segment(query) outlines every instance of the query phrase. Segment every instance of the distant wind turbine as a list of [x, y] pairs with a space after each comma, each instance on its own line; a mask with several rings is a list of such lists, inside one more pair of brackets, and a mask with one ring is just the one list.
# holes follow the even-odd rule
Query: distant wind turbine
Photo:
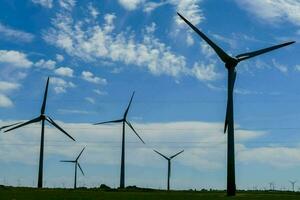
[[168, 161], [168, 173], [167, 188], [168, 192], [170, 189], [170, 184], [171, 168], [171, 160], [175, 157], [184, 152], [184, 150], [181, 151], [177, 153], [172, 156], [168, 157], [159, 152], [155, 150], [153, 151], [155, 152], [164, 158]]
[[83, 176], [84, 174], [84, 173], [78, 161], [78, 160], [83, 152], [85, 148], [86, 147], [84, 147], [75, 160], [62, 160], [59, 162], [65, 162], [74, 163], [75, 167], [75, 171], [74, 182], [74, 189], [78, 188], [77, 187], [77, 168], [79, 168]]
[[230, 56], [222, 49], [218, 46], [203, 33], [185, 18], [181, 14], [177, 13], [180, 17], [182, 19], [204, 40], [209, 44], [220, 58], [225, 64], [225, 66], [228, 71], [228, 83], [227, 104], [226, 115], [225, 119], [224, 134], [227, 130], [228, 135], [227, 144], [227, 196], [234, 196], [236, 192], [235, 174], [234, 139], [234, 122], [233, 101], [233, 96], [234, 86], [236, 78], [236, 67], [238, 63], [242, 61], [277, 49], [294, 43], [294, 41], [288, 42], [281, 44], [262, 49], [256, 51], [240, 54], [234, 57]]
[[292, 190], [294, 193], [295, 189], [295, 184], [298, 182], [296, 181], [288, 181], [291, 183], [292, 187]]
[[120, 188], [124, 188], [125, 186], [125, 128], [126, 124], [127, 124], [141, 141], [145, 144], [145, 143], [143, 140], [135, 130], [132, 125], [127, 119], [128, 112], [130, 108], [135, 92], [133, 92], [129, 103], [125, 111], [122, 119], [115, 120], [103, 122], [93, 124], [96, 125], [112, 123], [122, 123], [122, 148], [121, 159], [121, 163], [120, 182]]
[[45, 114], [46, 105], [48, 90], [49, 81], [49, 77], [48, 77], [46, 85], [45, 93], [44, 94], [43, 101], [41, 109], [40, 114], [38, 117], [28, 121], [24, 123], [22, 123], [9, 129], [4, 131], [4, 132], [8, 132], [21, 127], [34, 123], [41, 122], [42, 126], [41, 130], [41, 134], [40, 153], [39, 164], [38, 179], [38, 183], [37, 187], [40, 188], [44, 187], [43, 186], [43, 167], [44, 147], [44, 129], [45, 121], [47, 121], [51, 124], [70, 138], [74, 141], [76, 140], [71, 136], [64, 130], [50, 117]]

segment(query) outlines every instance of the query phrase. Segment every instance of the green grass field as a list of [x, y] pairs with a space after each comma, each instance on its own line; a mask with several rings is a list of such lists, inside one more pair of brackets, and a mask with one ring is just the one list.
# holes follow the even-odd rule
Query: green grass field
[[72, 199], [77, 200], [91, 200], [95, 199], [106, 200], [189, 200], [200, 199], [207, 200], [230, 199], [255, 200], [259, 199], [270, 200], [296, 200], [300, 200], [300, 193], [284, 192], [239, 192], [236, 197], [226, 197], [225, 192], [205, 192], [183, 191], [175, 191], [169, 192], [152, 190], [154, 191], [136, 191], [132, 190], [124, 191], [114, 190], [110, 191], [106, 191], [94, 189], [80, 189], [76, 190], [68, 189], [43, 189], [21, 188], [3, 187], [5, 188], [0, 188], [0, 200], [25, 200], [29, 199], [38, 200], [53, 200], [57, 199], [62, 200]]

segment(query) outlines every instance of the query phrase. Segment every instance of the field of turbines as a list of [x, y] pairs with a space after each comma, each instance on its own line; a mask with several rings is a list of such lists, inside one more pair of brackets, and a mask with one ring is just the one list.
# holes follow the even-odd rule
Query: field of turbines
[[[51, 77], [48, 77], [45, 85], [45, 89], [41, 104], [40, 111], [37, 117], [24, 122], [20, 122], [6, 125], [0, 128], [4, 134], [13, 134], [14, 130], [23, 128], [31, 124], [37, 123], [41, 124], [41, 131], [38, 168], [37, 177], [37, 188], [0, 186], [0, 200], [23, 199], [112, 199], [144, 199], [142, 200], [163, 199], [177, 200], [186, 199], [203, 199], [207, 200], [222, 199], [226, 197], [231, 197], [235, 199], [264, 199], [268, 200], [285, 199], [300, 199], [300, 193], [295, 191], [295, 187], [296, 181], [289, 181], [292, 187], [291, 191], [260, 190], [246, 191], [241, 191], [237, 190], [238, 186], [236, 182], [236, 163], [234, 115], [234, 88], [237, 74], [238, 64], [242, 61], [294, 44], [296, 41], [291, 41], [254, 51], [252, 51], [233, 56], [226, 52], [219, 46], [207, 35], [191, 23], [183, 14], [177, 13], [179, 18], [192, 30], [194, 34], [209, 45], [217, 56], [224, 64], [227, 71], [227, 97], [224, 127], [224, 133], [227, 134], [227, 157], [226, 182], [226, 189], [223, 191], [208, 191], [204, 190], [200, 191], [189, 190], [185, 191], [176, 190], [172, 190], [172, 161], [180, 157], [184, 157], [186, 152], [183, 148], [178, 147], [171, 155], [166, 155], [163, 151], [158, 148], [153, 149], [153, 155], [159, 157], [166, 167], [165, 175], [166, 190], [160, 190], [144, 188], [128, 188], [126, 182], [126, 136], [132, 133], [139, 142], [140, 146], [146, 144], [147, 142], [129, 119], [128, 116], [134, 103], [135, 92], [132, 93], [127, 105], [124, 105], [123, 115], [116, 119], [106, 119], [109, 121], [97, 122], [93, 124], [96, 127], [108, 124], [122, 124], [120, 131], [122, 134], [120, 147], [121, 149], [119, 179], [119, 184], [117, 189], [84, 188], [78, 186], [78, 176], [84, 176], [86, 172], [84, 167], [82, 167], [80, 159], [85, 156], [86, 150], [90, 146], [84, 146], [77, 151], [80, 153], [74, 152], [74, 157], [70, 159], [60, 159], [60, 165], [72, 165], [74, 172], [74, 177], [70, 177], [73, 187], [72, 189], [52, 188], [45, 188], [44, 181], [44, 163], [45, 135], [47, 135], [47, 128], [46, 123], [54, 127], [68, 139], [77, 142], [76, 138], [62, 127], [51, 117], [47, 113], [51, 113], [51, 110], [47, 110], [48, 92], [49, 85], [51, 84]], [[269, 187], [272, 188], [272, 182]]]

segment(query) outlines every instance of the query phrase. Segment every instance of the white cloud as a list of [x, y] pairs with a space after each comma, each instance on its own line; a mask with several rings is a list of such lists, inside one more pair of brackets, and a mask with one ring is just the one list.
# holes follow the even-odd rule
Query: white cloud
[[38, 4], [46, 8], [52, 8], [53, 6], [53, 0], [31, 0], [33, 3]]
[[186, 43], [189, 45], [187, 46], [192, 46], [194, 44], [194, 40], [192, 36], [190, 35], [192, 34], [187, 34]]
[[5, 95], [0, 93], [0, 107], [7, 107], [5, 108], [10, 107], [14, 106], [13, 105], [13, 103], [10, 98], [9, 98]]
[[60, 7], [66, 9], [66, 10], [70, 10], [76, 5], [76, 1], [74, 0], [58, 0]]
[[300, 156], [299, 158], [300, 148], [298, 147], [259, 147], [261, 148], [256, 148], [250, 149], [246, 148], [242, 148], [240, 152], [238, 157], [240, 161], [247, 163], [258, 163], [270, 165], [274, 167], [283, 168], [291, 167], [300, 166]]
[[53, 78], [50, 78], [50, 82], [53, 87], [54, 87], [54, 91], [58, 94], [61, 93], [65, 93], [68, 88], [72, 88], [76, 87], [74, 83], [70, 82], [68, 82], [60, 78], [55, 77], [51, 77]]
[[195, 63], [193, 68], [192, 70], [192, 74], [197, 78], [200, 80], [207, 81], [213, 81], [219, 78], [221, 76], [215, 70], [215, 64], [213, 63], [208, 64], [200, 63]]
[[29, 68], [31, 67], [33, 63], [29, 60], [28, 61], [27, 55], [21, 52], [12, 50], [0, 50], [0, 63], [9, 65], [14, 67], [21, 68]]
[[54, 70], [55, 74], [62, 76], [71, 77], [73, 77], [73, 71], [74, 73], [73, 69], [72, 69], [68, 67], [60, 67]]
[[288, 71], [288, 67], [285, 65], [279, 63], [274, 59], [272, 59], [272, 62], [275, 68], [277, 68], [280, 72], [285, 73], [289, 72]]
[[67, 109], [58, 109], [58, 112], [62, 114], [90, 114], [93, 113], [85, 110], [81, 110]]
[[[169, 75], [177, 78], [183, 75], [191, 75], [200, 79], [203, 76], [194, 76], [195, 69], [188, 68], [185, 57], [174, 53], [169, 46], [162, 42], [154, 36], [155, 27], [155, 23], [151, 23], [142, 30], [142, 39], [137, 40], [133, 32], [124, 31], [117, 33], [114, 32], [115, 25], [114, 21], [117, 17], [113, 14], [106, 14], [104, 17], [104, 22], [101, 26], [98, 22], [89, 22], [73, 19], [71, 13], [69, 12], [59, 12], [53, 20], [53, 27], [44, 32], [44, 39], [49, 43], [66, 51], [69, 55], [77, 57], [87, 62], [91, 62], [104, 60], [116, 63], [119, 62], [123, 63], [128, 66], [134, 66], [147, 69], [152, 75]], [[211, 74], [215, 68], [209, 67]]]
[[146, 1], [144, 0], [118, 0], [118, 1], [120, 4], [121, 5], [126, 9], [129, 10], [135, 10], [138, 6], [144, 2]]
[[[128, 152], [126, 159], [127, 165], [148, 166], [157, 166], [157, 162], [160, 158], [153, 153], [152, 149], [155, 148], [167, 154], [171, 154], [178, 150], [185, 149], [185, 153], [176, 159], [176, 162], [184, 166], [188, 166], [197, 170], [217, 170], [222, 169], [225, 164], [225, 159], [224, 154], [226, 147], [226, 135], [222, 134], [223, 123], [201, 122], [187, 121], [189, 122], [147, 123], [132, 123], [141, 136], [145, 141], [147, 145], [143, 145], [135, 135], [129, 129], [126, 135], [127, 149], [133, 149], [134, 154]], [[75, 138], [78, 142], [75, 144], [53, 127], [47, 127], [47, 136], [48, 144], [57, 141], [64, 141], [63, 145], [67, 145], [67, 148], [58, 148], [52, 145], [47, 146], [47, 155], [55, 155], [63, 157], [73, 157], [79, 146], [88, 146], [84, 159], [85, 164], [104, 164], [119, 165], [119, 152], [112, 148], [114, 144], [120, 147], [121, 131], [121, 126], [117, 125], [110, 125], [96, 126], [84, 123], [68, 123], [58, 122], [61, 126]], [[3, 162], [19, 162], [33, 165], [36, 159], [32, 152], [39, 143], [40, 125], [33, 125], [23, 129], [14, 130], [15, 134], [10, 134], [0, 137], [5, 137], [5, 143], [23, 143], [30, 142], [31, 146], [11, 146], [3, 144], [0, 147], [0, 160]], [[246, 148], [242, 144], [260, 137], [266, 134], [265, 132], [240, 130], [236, 132], [236, 141], [241, 150]], [[104, 137], [107, 142], [103, 142], [99, 149], [99, 142], [103, 141]], [[14, 123], [12, 122], [1, 122], [1, 126], [5, 124]], [[88, 134], [82, 134], [82, 130], [88, 130]], [[36, 144], [32, 146], [32, 141]]]
[[8, 92], [14, 90], [19, 89], [20, 85], [21, 84], [9, 82], [4, 81], [0, 81], [0, 92]]
[[98, 17], [99, 13], [99, 11], [91, 4], [88, 5], [88, 9], [89, 11], [91, 16], [95, 19]]
[[105, 85], [107, 84], [107, 80], [103, 78], [95, 76], [92, 72], [87, 71], [83, 71], [81, 74], [82, 79], [83, 79], [89, 82], [97, 84]]
[[268, 0], [264, 1], [258, 0], [244, 0], [242, 1], [236, 0], [236, 2], [241, 8], [246, 10], [267, 22], [273, 23], [278, 22], [289, 22], [294, 24], [298, 26], [300, 25], [300, 14], [299, 12], [300, 8], [300, 4], [299, 0]]
[[200, 45], [201, 47], [201, 51], [204, 56], [208, 58], [209, 58], [216, 54], [212, 48], [212, 47], [207, 44], [207, 43], [202, 41]]
[[[203, 12], [199, 5], [202, 0], [170, 0], [170, 4], [171, 3], [176, 6], [176, 10], [180, 13], [192, 23], [195, 25], [197, 25], [201, 23], [205, 18], [204, 17]], [[186, 28], [186, 26], [185, 22], [176, 15], [177, 16], [174, 16], [176, 23], [181, 26], [184, 25]]]
[[5, 24], [0, 23], [0, 34], [1, 38], [6, 38], [10, 40], [11, 41], [15, 41], [15, 40], [23, 42], [30, 42], [34, 39], [34, 35], [30, 33], [29, 33], [19, 30], [14, 29], [10, 27], [3, 25]]
[[293, 68], [297, 71], [300, 72], [300, 65], [297, 65]]
[[99, 90], [100, 89], [94, 89], [93, 92], [97, 94], [102, 96], [103, 95], [107, 95], [107, 92]]
[[49, 59], [51, 60], [47, 60], [41, 59], [33, 65], [36, 67], [40, 67], [39, 68], [52, 70], [55, 69], [56, 65], [56, 61]]
[[56, 58], [57, 62], [61, 62], [64, 61], [64, 56], [60, 54], [56, 54]]
[[7, 93], [9, 93], [20, 88], [20, 84], [11, 82], [4, 81], [0, 81], [0, 107], [11, 107], [13, 106], [13, 102], [7, 95]]
[[146, 2], [144, 6], [143, 11], [147, 13], [150, 13], [157, 8], [167, 4], [170, 2], [167, 1], [163, 1], [159, 2]]
[[93, 98], [89, 97], [85, 97], [85, 100], [90, 103], [93, 104], [95, 104], [95, 100]]

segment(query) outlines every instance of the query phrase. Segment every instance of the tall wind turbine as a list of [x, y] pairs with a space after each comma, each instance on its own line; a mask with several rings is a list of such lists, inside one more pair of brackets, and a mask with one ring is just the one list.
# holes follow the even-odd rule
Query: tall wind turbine
[[170, 184], [171, 168], [171, 160], [175, 157], [184, 152], [184, 150], [181, 151], [177, 153], [172, 156], [168, 157], [159, 152], [155, 150], [153, 151], [155, 152], [164, 158], [168, 161], [168, 173], [167, 188], [168, 192], [170, 189]]
[[121, 119], [109, 121], [97, 123], [93, 124], [96, 125], [112, 123], [122, 123], [122, 146], [121, 161], [120, 180], [120, 188], [124, 188], [125, 186], [125, 128], [126, 124], [127, 124], [141, 141], [145, 144], [145, 143], [143, 140], [135, 130], [132, 125], [127, 119], [128, 112], [130, 108], [135, 92], [133, 92], [129, 103], [123, 115], [123, 118]]
[[295, 189], [294, 191], [295, 187], [295, 184], [298, 182], [296, 181], [288, 181], [291, 183], [292, 187], [292, 190], [294, 193]]
[[76, 140], [71, 136], [64, 130], [50, 117], [45, 114], [46, 105], [48, 89], [49, 81], [49, 77], [48, 77], [46, 85], [45, 93], [44, 94], [43, 101], [41, 109], [40, 114], [39, 116], [26, 122], [20, 124], [9, 129], [4, 131], [4, 132], [8, 132], [21, 127], [34, 123], [41, 122], [41, 134], [40, 151], [39, 164], [38, 179], [38, 183], [37, 187], [40, 188], [44, 187], [43, 186], [43, 167], [44, 147], [44, 129], [45, 121], [47, 121], [74, 141]]
[[75, 171], [74, 182], [74, 189], [76, 189], [77, 185], [77, 168], [79, 168], [83, 176], [84, 174], [84, 173], [78, 161], [78, 160], [83, 152], [85, 148], [86, 147], [84, 147], [75, 160], [62, 160], [59, 162], [65, 162], [74, 163], [75, 167]]
[[236, 67], [238, 63], [244, 60], [266, 53], [274, 50], [294, 43], [294, 41], [284, 43], [266, 48], [251, 52], [240, 54], [234, 57], [230, 56], [222, 49], [218, 46], [212, 41], [202, 32], [186, 19], [181, 14], [177, 13], [195, 32], [213, 48], [216, 53], [225, 64], [225, 66], [228, 71], [228, 85], [227, 104], [226, 115], [225, 120], [224, 133], [228, 132], [227, 147], [227, 196], [234, 196], [236, 192], [235, 175], [234, 140], [234, 123], [233, 100], [233, 95], [234, 87], [236, 76]]

